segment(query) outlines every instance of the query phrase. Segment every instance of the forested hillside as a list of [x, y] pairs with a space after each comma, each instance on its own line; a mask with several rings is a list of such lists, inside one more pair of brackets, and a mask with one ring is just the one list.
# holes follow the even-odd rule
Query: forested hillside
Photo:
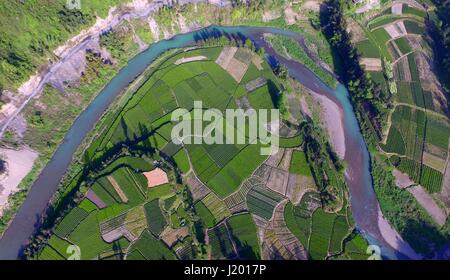
[[103, 17], [107, 16], [109, 8], [120, 2], [119, 0], [89, 1], [82, 1], [81, 10], [65, 8], [66, 0], [13, 0], [0, 2], [0, 51], [0, 89], [16, 89], [34, 73], [48, 59], [52, 58], [52, 51], [70, 37], [77, 33], [82, 29], [93, 24], [97, 16]]

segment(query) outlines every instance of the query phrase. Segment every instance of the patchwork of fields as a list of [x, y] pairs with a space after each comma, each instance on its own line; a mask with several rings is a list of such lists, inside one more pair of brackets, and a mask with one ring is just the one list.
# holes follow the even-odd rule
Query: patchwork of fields
[[[436, 63], [430, 37], [431, 32], [429, 28], [437, 17], [432, 3], [416, 2], [392, 1], [361, 15], [352, 26], [351, 32], [359, 34], [354, 40], [362, 61], [367, 58], [378, 59], [383, 68], [378, 71], [366, 68], [376, 85], [392, 102], [387, 104], [381, 140], [374, 157], [393, 175], [392, 179], [399, 188], [395, 190], [387, 190], [385, 178], [378, 178], [377, 194], [383, 213], [396, 228], [405, 240], [410, 243], [416, 252], [429, 253], [436, 250], [436, 240], [448, 240], [448, 213], [450, 197], [448, 190], [450, 186], [444, 175], [448, 170], [450, 131], [450, 122], [448, 116], [448, 89], [444, 89], [441, 78], [436, 70]], [[432, 232], [423, 237], [422, 232], [429, 228]], [[420, 232], [416, 237], [404, 232], [413, 232]], [[413, 222], [422, 226], [411, 229]]]
[[[243, 45], [219, 46], [215, 43], [184, 49], [172, 50], [152, 65], [137, 89], [122, 103], [120, 108], [102, 121], [102, 133], [94, 139], [85, 152], [86, 163], [96, 166], [81, 184], [81, 202], [67, 212], [57, 224], [50, 240], [39, 252], [38, 259], [68, 259], [67, 246], [79, 246], [82, 259], [125, 259], [129, 260], [180, 259], [308, 259], [363, 258], [365, 242], [354, 228], [343, 173], [322, 135], [323, 131], [305, 112], [298, 99], [310, 93], [295, 87], [296, 83], [271, 68], [261, 51], [257, 53], [246, 41]], [[241, 132], [245, 137], [246, 143], [232, 144], [217, 144], [195, 143], [199, 136], [195, 129], [189, 133], [195, 142], [178, 145], [172, 138], [173, 129], [178, 122], [172, 120], [172, 111], [182, 107], [193, 122], [206, 124], [195, 116], [195, 101], [202, 101], [202, 110], [214, 108], [223, 113], [227, 109], [287, 109], [286, 116], [281, 126], [280, 151], [272, 156], [261, 155], [260, 151], [263, 146], [245, 130], [225, 121], [224, 130], [231, 127], [235, 137]], [[374, 36], [357, 43], [372, 70], [380, 68], [384, 63], [380, 60], [388, 51], [388, 44], [397, 43], [400, 54], [404, 54], [409, 64], [412, 47], [401, 38], [392, 39], [381, 22], [371, 25], [375, 38], [384, 42], [384, 47], [373, 45]], [[279, 36], [270, 43], [281, 50], [284, 43], [290, 46], [285, 55], [300, 61], [333, 88], [337, 83], [331, 72], [320, 66], [294, 41]], [[411, 141], [402, 145], [391, 140], [391, 146], [414, 159], [422, 156], [417, 151], [423, 141]], [[419, 126], [424, 117], [414, 110], [417, 124], [409, 130], [399, 125], [398, 135], [413, 135], [413, 130], [427, 132], [426, 127]], [[158, 167], [170, 181], [159, 185], [147, 174]], [[410, 99], [418, 105], [420, 91], [411, 85], [421, 81], [417, 70], [407, 86], [418, 96]], [[404, 21], [405, 32], [419, 32], [421, 25], [411, 21]], [[381, 72], [372, 72], [388, 91], [388, 83]], [[218, 134], [226, 143], [228, 135]], [[305, 136], [309, 128], [313, 135]], [[433, 128], [428, 133], [438, 133]], [[390, 25], [396, 21], [385, 21]]]
[[410, 177], [414, 183], [419, 184], [431, 194], [440, 194], [443, 184], [443, 175], [445, 171], [448, 154], [450, 131], [450, 123], [445, 113], [446, 100], [431, 74], [429, 47], [424, 37], [425, 31], [425, 21], [428, 15], [426, 10], [399, 1], [382, 8], [378, 14], [360, 22], [359, 27], [366, 36], [355, 43], [362, 58], [379, 59], [383, 66], [383, 70], [376, 72], [369, 72], [372, 78], [380, 87], [385, 94], [393, 96], [393, 108], [388, 118], [384, 138], [380, 144], [382, 150], [390, 156], [390, 160], [398, 170]]
[[344, 212], [339, 214], [326, 212], [319, 206], [321, 205], [320, 198], [316, 193], [310, 192], [305, 194], [297, 207], [291, 204], [287, 205], [284, 213], [287, 226], [291, 231], [306, 247], [312, 259], [323, 259], [335, 255], [344, 251], [344, 240], [348, 237], [352, 230], [351, 218], [347, 217], [348, 213]]
[[[313, 178], [304, 153], [290, 149], [297, 149], [303, 142], [300, 134], [283, 138], [281, 145], [287, 150], [283, 171], [294, 179], [283, 194], [273, 189], [276, 177], [282, 175], [274, 166], [264, 165], [268, 157], [260, 155], [261, 144], [195, 144], [177, 145], [172, 141], [171, 134], [174, 124], [171, 120], [171, 112], [178, 107], [193, 110], [193, 101], [202, 101], [204, 108], [216, 108], [222, 111], [228, 108], [274, 109], [273, 94], [278, 94], [281, 83], [271, 70], [270, 66], [249, 49], [233, 47], [206, 47], [179, 51], [165, 59], [125, 104], [122, 110], [105, 122], [111, 126], [91, 144], [86, 153], [89, 159], [103, 161], [102, 167], [95, 170], [86, 184], [86, 195], [79, 205], [69, 211], [57, 225], [48, 245], [41, 250], [38, 259], [65, 259], [69, 257], [66, 251], [68, 245], [77, 245], [80, 249], [82, 259], [158, 259], [228, 258], [261, 259], [261, 240], [258, 235], [257, 219], [271, 220], [275, 209], [281, 202], [293, 197], [293, 191], [298, 197], [298, 183], [295, 179], [299, 176]], [[169, 183], [155, 186], [148, 172], [158, 168], [169, 178]], [[265, 166], [273, 169], [270, 176], [263, 175]], [[203, 59], [189, 59], [199, 57]]]

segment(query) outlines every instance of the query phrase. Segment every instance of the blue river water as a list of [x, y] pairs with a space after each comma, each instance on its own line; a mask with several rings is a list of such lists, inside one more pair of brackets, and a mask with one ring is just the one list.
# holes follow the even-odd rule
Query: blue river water
[[370, 160], [369, 155], [345, 87], [340, 84], [336, 90], [332, 90], [302, 64], [278, 56], [262, 38], [263, 33], [283, 34], [290, 36], [300, 41], [304, 39], [299, 34], [275, 28], [257, 27], [224, 27], [212, 26], [195, 32], [178, 35], [169, 40], [164, 40], [151, 45], [148, 49], [134, 57], [105, 87], [75, 121], [50, 161], [32, 186], [26, 200], [19, 209], [14, 219], [0, 240], [0, 259], [15, 259], [19, 257], [29, 238], [38, 227], [42, 215], [72, 160], [73, 155], [86, 136], [116, 97], [160, 55], [169, 49], [186, 47], [193, 45], [200, 37], [211, 36], [218, 33], [241, 35], [252, 39], [259, 46], [264, 47], [268, 54], [287, 66], [290, 75], [311, 90], [330, 99], [341, 107], [344, 113], [346, 143], [346, 151], [345, 158], [348, 162], [346, 181], [350, 190], [352, 211], [357, 227], [370, 242], [381, 247], [382, 256], [392, 259], [405, 257], [392, 249], [383, 239], [379, 231], [377, 223], [377, 210], [379, 206], [373, 189], [370, 171]]

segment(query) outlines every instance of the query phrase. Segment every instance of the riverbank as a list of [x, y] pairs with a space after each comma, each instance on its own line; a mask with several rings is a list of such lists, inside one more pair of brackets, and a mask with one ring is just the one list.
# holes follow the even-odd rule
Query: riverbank
[[329, 137], [330, 142], [334, 150], [340, 159], [344, 159], [346, 150], [345, 140], [344, 125], [344, 121], [343, 110], [335, 103], [331, 100], [324, 96], [319, 94], [313, 93], [314, 98], [320, 105], [322, 109], [321, 112], [321, 117]]
[[395, 229], [391, 226], [382, 213], [380, 208], [378, 206], [378, 225], [381, 234], [385, 241], [393, 248], [404, 255], [411, 259], [416, 260], [420, 260], [424, 258], [415, 252], [407, 242], [405, 242]]
[[38, 156], [38, 153], [26, 147], [19, 150], [0, 148], [0, 157], [4, 162], [5, 166], [5, 170], [0, 179], [0, 216], [2, 215], [3, 211], [8, 205], [8, 197], [13, 193], [17, 191], [20, 183], [25, 176], [31, 171], [34, 163]]
[[[325, 128], [328, 133], [331, 145], [341, 159], [345, 158], [346, 144], [344, 125], [344, 113], [341, 107], [326, 97], [317, 93], [313, 93], [313, 98], [322, 106], [321, 115], [322, 119], [325, 125]], [[395, 250], [401, 253], [411, 259], [422, 259], [422, 256], [416, 253], [407, 242], [405, 242], [398, 232], [392, 227], [383, 215], [378, 205], [377, 219], [379, 231], [382, 237], [386, 242], [390, 246]]]

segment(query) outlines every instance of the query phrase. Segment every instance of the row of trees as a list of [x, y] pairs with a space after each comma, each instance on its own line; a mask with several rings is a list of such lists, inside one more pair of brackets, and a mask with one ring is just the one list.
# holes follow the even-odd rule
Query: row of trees
[[[391, 102], [390, 95], [386, 95], [381, 89], [381, 87], [372, 81], [369, 74], [365, 72], [359, 63], [359, 53], [352, 43], [349, 33], [346, 31], [347, 27], [343, 14], [342, 6], [339, 0], [328, 0], [324, 2], [324, 9], [321, 10], [320, 17], [320, 22], [322, 30], [331, 46], [339, 56], [342, 66], [342, 71], [341, 76], [348, 89], [351, 97], [365, 134], [368, 134], [369, 126], [374, 127], [377, 134], [376, 139], [380, 134], [382, 123], [387, 115]], [[365, 114], [369, 114], [367, 118], [362, 117]], [[366, 120], [370, 120], [370, 124], [366, 123]]]
[[340, 187], [344, 186], [345, 184], [343, 173], [345, 169], [345, 165], [337, 156], [326, 139], [321, 128], [315, 125], [314, 122], [303, 122], [300, 129], [302, 135], [304, 135], [304, 142], [303, 149], [306, 155], [307, 161], [310, 166], [313, 177], [320, 194], [321, 200], [325, 208], [331, 209], [335, 209], [343, 199]]

